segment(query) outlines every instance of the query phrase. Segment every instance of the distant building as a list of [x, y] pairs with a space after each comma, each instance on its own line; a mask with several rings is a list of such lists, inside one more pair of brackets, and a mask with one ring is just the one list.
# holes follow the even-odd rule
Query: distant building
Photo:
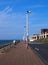
[[43, 34], [48, 33], [48, 29], [41, 29], [41, 34]]
[[39, 39], [46, 38], [48, 38], [48, 29], [41, 29], [41, 32], [39, 36]]
[[41, 29], [41, 33], [39, 34], [34, 34], [28, 38], [30, 39], [28, 40], [32, 41], [41, 39], [48, 38], [48, 29]]
[[34, 35], [30, 36], [29, 40], [32, 41], [40, 39], [39, 38], [39, 34], [32, 34]]

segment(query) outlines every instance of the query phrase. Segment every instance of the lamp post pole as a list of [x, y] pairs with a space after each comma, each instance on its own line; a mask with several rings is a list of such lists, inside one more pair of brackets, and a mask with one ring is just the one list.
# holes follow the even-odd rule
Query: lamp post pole
[[28, 13], [26, 13], [26, 35], [28, 38]]
[[32, 12], [28, 11], [26, 13], [26, 43], [28, 44], [29, 37], [28, 39], [29, 36], [28, 31], [29, 33], [28, 28], [29, 23], [28, 25], [29, 19], [29, 14]]

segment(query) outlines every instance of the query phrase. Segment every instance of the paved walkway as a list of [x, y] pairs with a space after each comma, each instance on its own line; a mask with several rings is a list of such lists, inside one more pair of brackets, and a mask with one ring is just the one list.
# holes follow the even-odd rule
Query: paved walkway
[[10, 51], [3, 53], [5, 54], [0, 54], [0, 65], [45, 65], [43, 63], [37, 55], [32, 51], [30, 47], [27, 49], [24, 43], [25, 42], [20, 42], [20, 43], [16, 45], [16, 48], [12, 48]]

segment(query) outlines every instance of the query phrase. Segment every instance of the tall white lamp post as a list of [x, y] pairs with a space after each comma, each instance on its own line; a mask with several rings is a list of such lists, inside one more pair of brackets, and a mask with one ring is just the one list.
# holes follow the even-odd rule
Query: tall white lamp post
[[28, 43], [28, 38], [29, 36], [28, 31], [28, 27], [29, 23], [28, 25], [29, 19], [29, 14], [32, 12], [30, 11], [26, 11], [26, 40]]

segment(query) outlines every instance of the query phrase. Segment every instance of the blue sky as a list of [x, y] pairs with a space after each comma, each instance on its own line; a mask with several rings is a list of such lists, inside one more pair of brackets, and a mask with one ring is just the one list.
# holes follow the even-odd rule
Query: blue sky
[[25, 14], [27, 10], [31, 11], [31, 14], [29, 16], [29, 36], [33, 34], [40, 33], [40, 29], [43, 28], [48, 28], [48, 0], [0, 0], [0, 39], [22, 39], [24, 35], [24, 27], [26, 23], [26, 18]]

